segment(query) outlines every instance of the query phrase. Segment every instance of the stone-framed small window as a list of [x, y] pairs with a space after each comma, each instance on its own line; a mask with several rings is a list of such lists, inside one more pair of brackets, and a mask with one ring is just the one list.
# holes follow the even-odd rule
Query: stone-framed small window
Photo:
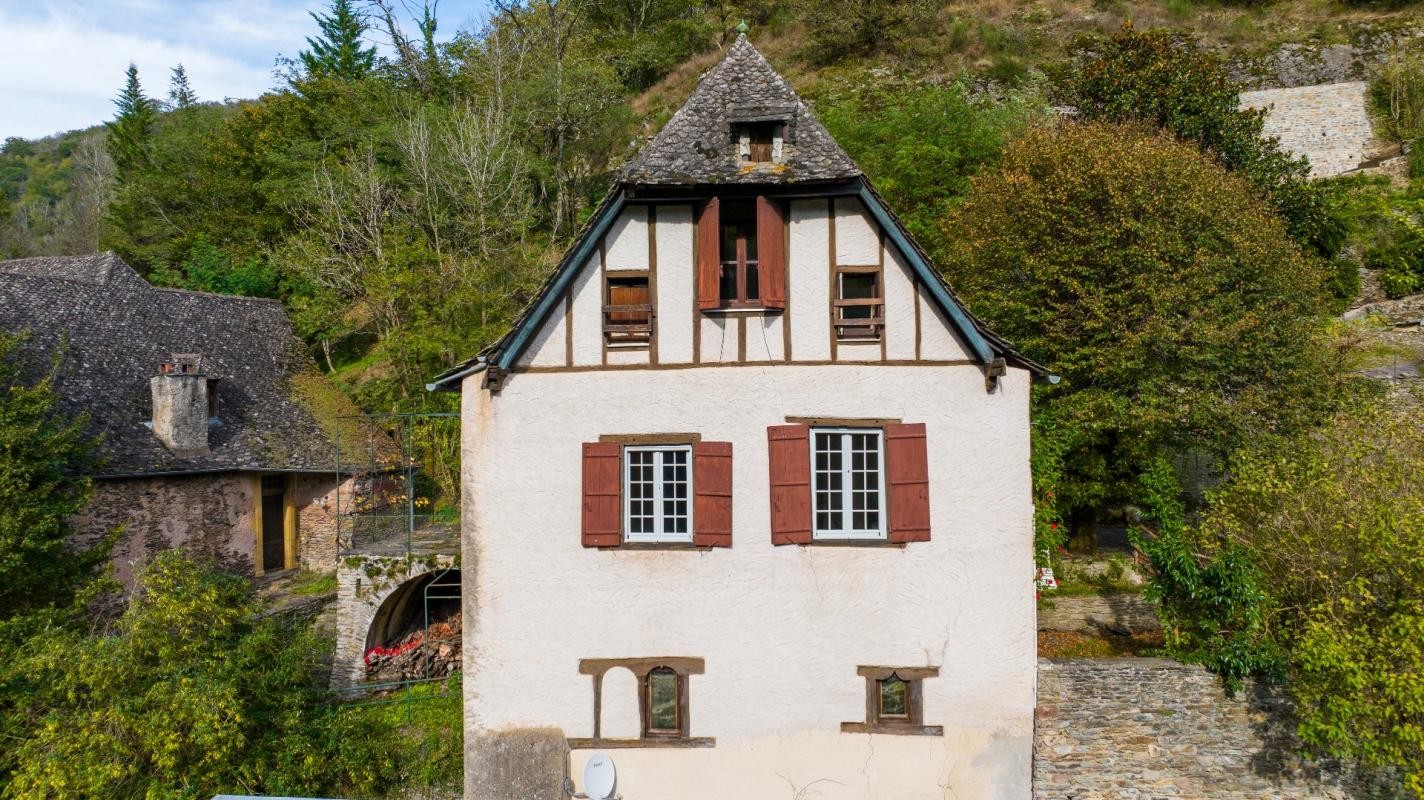
[[771, 163], [780, 160], [783, 142], [783, 123], [771, 121], [742, 122], [734, 126], [734, 135], [737, 141], [739, 158], [745, 163]]
[[902, 667], [860, 666], [856, 672], [866, 680], [866, 709], [864, 722], [843, 722], [841, 732], [939, 736], [944, 734], [942, 726], [923, 724], [923, 680], [938, 676], [938, 667]]
[[[606, 748], [709, 747], [716, 746], [714, 737], [691, 737], [690, 702], [690, 676], [704, 673], [704, 659], [691, 657], [656, 657], [652, 658], [612, 658], [582, 659], [579, 664], [580, 673], [592, 676], [594, 701], [593, 736], [589, 738], [570, 738], [568, 743], [572, 749]], [[628, 669], [637, 680], [640, 727], [640, 738], [603, 738], [603, 691], [604, 677], [611, 669]]]
[[647, 672], [640, 680], [642, 734], [644, 738], [686, 738], [687, 731], [684, 725], [686, 715], [684, 710], [687, 697], [687, 676], [668, 666], [658, 666]]

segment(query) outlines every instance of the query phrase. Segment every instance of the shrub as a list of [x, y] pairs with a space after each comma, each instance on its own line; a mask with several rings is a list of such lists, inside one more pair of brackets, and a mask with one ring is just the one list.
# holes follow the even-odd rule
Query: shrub
[[815, 64], [824, 65], [839, 62], [850, 56], [868, 56], [894, 50], [910, 38], [923, 34], [925, 28], [933, 25], [936, 13], [943, 0], [906, 0], [902, 2], [887, 3], [882, 0], [803, 0], [802, 16], [809, 27], [809, 43], [805, 50], [805, 56]]
[[1265, 111], [1240, 109], [1240, 85], [1229, 77], [1223, 58], [1202, 48], [1189, 38], [1165, 32], [1136, 32], [1128, 23], [1116, 37], [1078, 51], [1075, 67], [1067, 73], [1065, 93], [1086, 120], [1142, 121], [1165, 129], [1203, 149], [1229, 169], [1247, 177], [1284, 218], [1290, 236], [1323, 257], [1334, 257], [1344, 243], [1345, 231], [1332, 185], [1310, 182], [1308, 161], [1284, 151], [1277, 140], [1262, 137]]
[[[1177, 655], [1205, 662], [1236, 675], [1258, 669], [1250, 663], [1233, 662], [1234, 653], [1245, 649], [1230, 633], [1249, 632], [1249, 645], [1278, 651], [1300, 714], [1300, 737], [1321, 752], [1375, 766], [1401, 768], [1412, 791], [1424, 790], [1424, 761], [1417, 710], [1424, 707], [1424, 466], [1424, 427], [1419, 424], [1417, 405], [1377, 400], [1348, 407], [1317, 433], [1262, 440], [1232, 459], [1229, 484], [1213, 496], [1199, 529], [1178, 544], [1153, 550], [1154, 587], [1169, 603], [1165, 619], [1171, 626], [1214, 634], [1222, 620], [1247, 620], [1250, 626], [1229, 625], [1217, 635], [1167, 641]], [[1225, 608], [1193, 602], [1206, 595], [1233, 598]], [[1177, 585], [1178, 572], [1202, 576], [1200, 581]]]
[[932, 85], [917, 83], [880, 82], [868, 85], [858, 84], [832, 90], [819, 102], [819, 115], [826, 126], [873, 180], [916, 238], [932, 251], [937, 250], [940, 223], [953, 201], [967, 189], [969, 177], [995, 162], [1005, 140], [1017, 133], [1038, 113], [1042, 103], [1032, 94], [1012, 94], [1000, 103], [979, 102], [969, 96], [964, 84]]
[[1383, 180], [1375, 181], [1356, 180], [1348, 183], [1349, 191], [1347, 195], [1352, 238], [1358, 242], [1364, 267], [1377, 271], [1381, 287], [1389, 297], [1399, 297], [1417, 292], [1424, 283], [1424, 197], [1419, 186], [1396, 189]]
[[1397, 52], [1379, 68], [1369, 87], [1369, 98], [1377, 119], [1382, 123], [1380, 134], [1403, 142], [1412, 141], [1424, 136], [1424, 52]]
[[1058, 499], [1069, 514], [1130, 500], [1142, 470], [1163, 452], [1196, 447], [1221, 456], [1265, 431], [1295, 429], [1319, 419], [1332, 398], [1333, 375], [1321, 344], [1325, 274], [1320, 260], [1305, 256], [1287, 236], [1282, 222], [1243, 177], [1227, 171], [1191, 146], [1143, 126], [1087, 123], [1033, 128], [1006, 148], [1000, 169], [973, 177], [962, 203], [949, 214], [942, 231], [947, 277], [986, 323], [1064, 378], [1036, 394], [1036, 417], [1060, 442], [1063, 473]]
[[207, 568], [177, 550], [160, 554], [142, 576], [142, 587], [112, 631], [57, 627], [41, 632], [8, 657], [0, 677], [7, 737], [0, 758], [8, 783], [4, 794], [16, 798], [142, 797], [155, 798], [205, 798], [221, 792], [285, 794], [380, 793], [399, 773], [389, 755], [392, 729], [349, 714], [327, 702], [321, 683], [326, 645], [304, 627], [260, 613], [248, 579]]

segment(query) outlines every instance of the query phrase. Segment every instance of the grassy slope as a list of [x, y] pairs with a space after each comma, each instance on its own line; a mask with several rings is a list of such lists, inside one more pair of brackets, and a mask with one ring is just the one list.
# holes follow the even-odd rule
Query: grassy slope
[[[1285, 44], [1320, 46], [1350, 43], [1362, 34], [1413, 26], [1421, 20], [1421, 3], [1352, 7], [1336, 0], [1293, 0], [1235, 5], [1187, 0], [1054, 0], [1026, 3], [1009, 0], [951, 0], [940, 10], [932, 26], [894, 40], [890, 52], [867, 58], [850, 58], [829, 65], [812, 66], [802, 56], [811, 33], [804, 22], [788, 19], [751, 32], [752, 40], [798, 90], [813, 96], [819, 84], [870, 68], [911, 73], [919, 80], [930, 82], [995, 73], [997, 65], [1013, 63], [1033, 74], [1065, 61], [1074, 42], [1115, 32], [1128, 20], [1138, 28], [1171, 28], [1190, 32], [1210, 47], [1238, 60], [1266, 55]], [[656, 130], [689, 94], [700, 74], [717, 61], [720, 53], [710, 52], [691, 60], [631, 103], [650, 131]]]

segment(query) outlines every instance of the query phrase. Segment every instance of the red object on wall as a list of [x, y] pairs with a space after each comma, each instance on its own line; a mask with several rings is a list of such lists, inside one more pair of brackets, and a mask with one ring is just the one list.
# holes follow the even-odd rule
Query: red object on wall
[[621, 518], [621, 445], [614, 443], [583, 443], [582, 470], [583, 488], [582, 507], [582, 544], [586, 547], [615, 547], [621, 543], [622, 529]]
[[780, 425], [768, 427], [770, 492], [771, 496], [771, 535], [773, 545], [796, 544], [810, 544], [812, 539], [811, 479], [810, 472], [809, 427], [805, 425]]
[[759, 195], [757, 199], [757, 252], [761, 303], [764, 307], [780, 309], [786, 306], [786, 220], [784, 208], [781, 203]]
[[930, 541], [930, 525], [926, 428], [923, 423], [886, 425], [884, 429], [888, 490], [889, 494], [888, 541], [898, 543]]
[[732, 499], [733, 489], [732, 446], [731, 442], [695, 442], [693, 447], [694, 509], [694, 544], [699, 547], [732, 547]]
[[714, 197], [705, 204], [698, 217], [696, 225], [697, 297], [699, 309], [714, 309], [720, 306], [721, 245], [720, 204], [718, 198]]

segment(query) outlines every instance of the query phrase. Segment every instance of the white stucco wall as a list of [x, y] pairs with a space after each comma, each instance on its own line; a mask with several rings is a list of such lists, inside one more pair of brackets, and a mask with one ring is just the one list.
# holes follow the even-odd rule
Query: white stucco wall
[[[553, 725], [570, 738], [592, 735], [592, 678], [577, 673], [580, 658], [680, 656], [705, 658], [705, 674], [690, 677], [691, 734], [716, 738], [712, 749], [614, 749], [621, 795], [628, 800], [760, 798], [1029, 798], [1035, 672], [1027, 373], [1012, 369], [997, 393], [985, 393], [982, 373], [973, 366], [778, 365], [653, 370], [514, 374], [493, 398], [474, 377], [465, 382], [463, 415], [466, 741]], [[892, 418], [927, 424], [933, 540], [901, 548], [771, 546], [770, 542], [766, 428], [789, 415]], [[602, 434], [677, 431], [734, 443], [734, 547], [707, 551], [627, 551], [586, 549], [580, 545], [581, 444]], [[865, 682], [855, 671], [859, 665], [938, 666], [941, 674], [924, 682], [924, 722], [945, 727], [943, 737], [842, 734], [839, 723], [864, 720]], [[610, 698], [604, 710], [624, 729], [631, 698]], [[570, 770], [577, 777], [588, 752], [575, 751]]]
[[570, 291], [572, 296], [573, 366], [601, 365], [602, 361], [602, 321], [603, 289], [599, 257], [596, 253], [585, 265], [576, 277]]
[[649, 256], [647, 222], [648, 218], [648, 208], [642, 205], [633, 204], [626, 206], [605, 237], [607, 269], [611, 272], [627, 270], [649, 270]]
[[694, 230], [691, 205], [669, 205], [657, 207], [655, 230], [657, 257], [657, 297], [658, 359], [665, 363], [689, 363], [693, 360], [692, 335], [695, 287], [695, 270], [693, 262]]

